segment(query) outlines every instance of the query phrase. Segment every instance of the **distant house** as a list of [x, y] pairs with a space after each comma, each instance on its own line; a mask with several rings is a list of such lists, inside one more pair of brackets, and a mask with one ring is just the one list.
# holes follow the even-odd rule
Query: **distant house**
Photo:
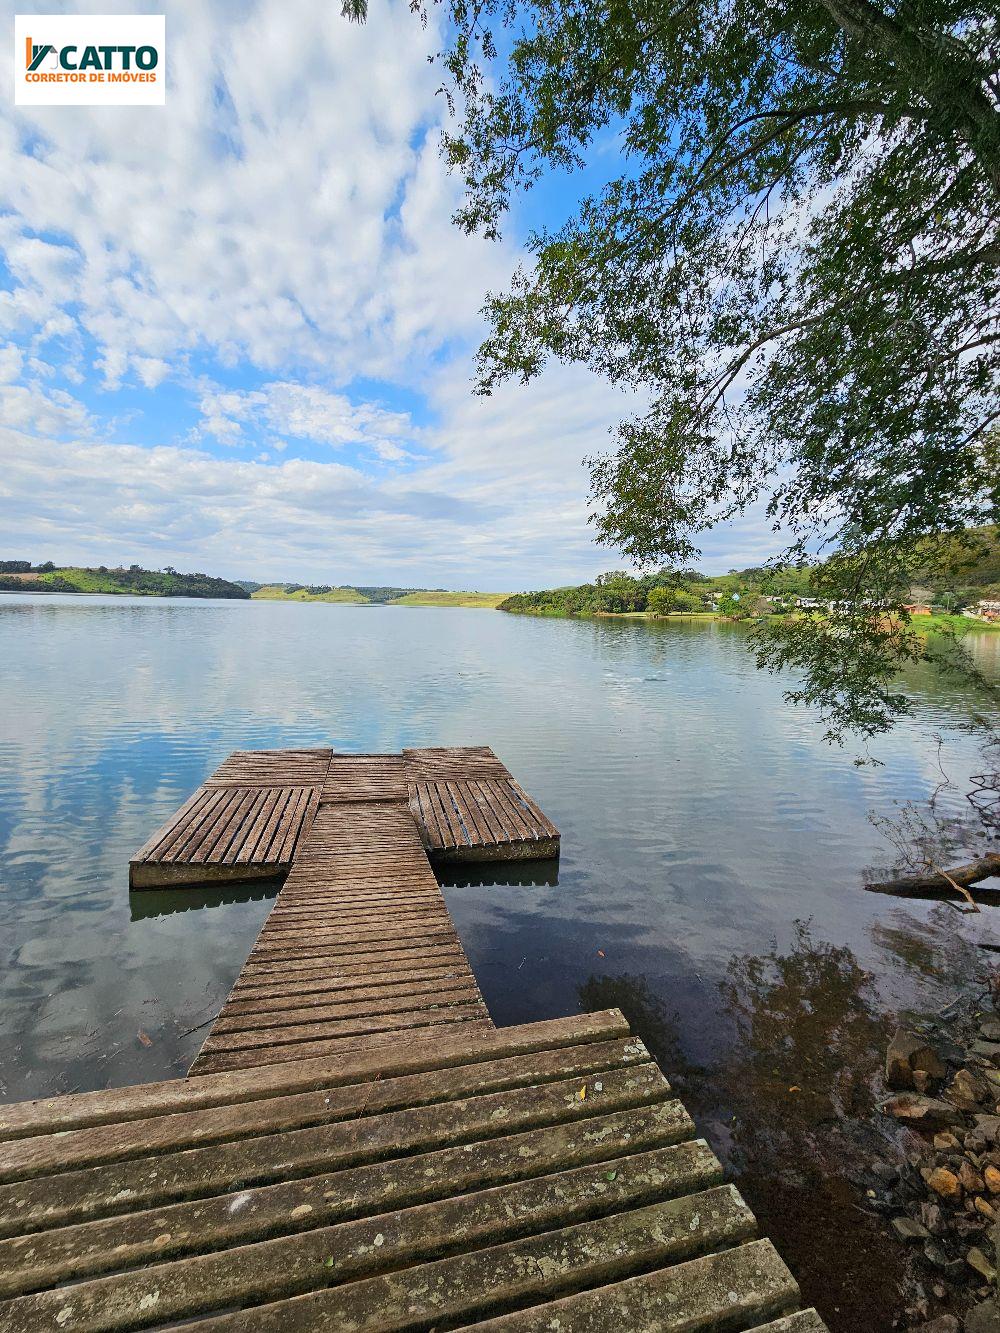
[[1000, 600], [982, 599], [976, 603], [976, 608], [979, 618], [993, 623], [994, 622], [1000, 621]]
[[911, 603], [909, 604], [904, 604], [903, 609], [912, 616], [917, 615], [929, 615], [933, 614], [931, 607], [920, 603]]

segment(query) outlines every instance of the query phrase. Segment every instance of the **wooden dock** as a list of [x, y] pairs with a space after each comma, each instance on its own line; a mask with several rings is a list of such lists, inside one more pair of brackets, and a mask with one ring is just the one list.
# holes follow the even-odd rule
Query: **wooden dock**
[[498, 1030], [490, 1019], [435, 879], [428, 856], [472, 853], [474, 859], [550, 854], [560, 835], [488, 749], [407, 751], [395, 756], [335, 756], [327, 751], [246, 752], [232, 756], [132, 861], [133, 882], [210, 882], [218, 875], [288, 872], [270, 915], [187, 1078], [0, 1107], [0, 1333], [171, 1328], [184, 1321], [204, 1330], [445, 1330], [475, 1326], [511, 1333], [642, 1330], [825, 1333], [816, 1312], [802, 1311], [795, 1281], [755, 1222], [645, 1048], [617, 1010]]
[[335, 755], [331, 750], [236, 751], [149, 840], [130, 862], [130, 882], [134, 888], [271, 878], [288, 872], [321, 804], [405, 805], [410, 809], [425, 848], [435, 860], [460, 861], [551, 858], [559, 854], [559, 834], [488, 747], [444, 749], [404, 750], [401, 755]]

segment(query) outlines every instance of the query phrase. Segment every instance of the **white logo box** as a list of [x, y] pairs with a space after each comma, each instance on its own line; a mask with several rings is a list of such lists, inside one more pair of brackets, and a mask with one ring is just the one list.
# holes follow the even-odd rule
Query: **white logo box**
[[134, 105], [164, 105], [166, 82], [165, 15], [109, 15], [21, 14], [14, 17], [14, 104], [27, 106]]

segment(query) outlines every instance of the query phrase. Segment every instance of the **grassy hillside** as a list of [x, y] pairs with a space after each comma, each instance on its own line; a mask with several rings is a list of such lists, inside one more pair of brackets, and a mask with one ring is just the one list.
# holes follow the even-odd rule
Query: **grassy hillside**
[[495, 609], [508, 598], [509, 594], [501, 593], [427, 591], [409, 593], [392, 601], [389, 605], [398, 606], [448, 607], [460, 607], [490, 609]]
[[328, 588], [311, 588], [295, 585], [270, 584], [261, 586], [249, 595], [255, 600], [339, 603], [344, 604], [368, 604], [368, 600], [356, 589], [348, 587]]
[[354, 587], [301, 586], [294, 584], [268, 584], [264, 585], [252, 585], [252, 599], [265, 600], [404, 606], [496, 608], [508, 595], [503, 593], [451, 592], [443, 590], [409, 589], [386, 586]]
[[947, 540], [948, 561], [954, 568], [954, 574], [945, 580], [937, 576], [919, 580], [931, 593], [934, 600], [942, 596], [965, 602], [979, 597], [1000, 598], [1000, 528], [995, 525], [970, 530], [968, 545], [954, 538]]
[[146, 570], [134, 565], [128, 569], [100, 567], [54, 567], [47, 563], [32, 570], [13, 573], [0, 570], [0, 591], [96, 593], [118, 595], [236, 599], [247, 599], [250, 595], [235, 583], [201, 573], [183, 574], [171, 569], [162, 571]]

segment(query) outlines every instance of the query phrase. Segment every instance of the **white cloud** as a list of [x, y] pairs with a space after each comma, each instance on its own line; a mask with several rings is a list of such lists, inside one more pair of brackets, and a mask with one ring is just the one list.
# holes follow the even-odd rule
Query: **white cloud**
[[[358, 375], [417, 373], [421, 358], [449, 339], [470, 335], [485, 286], [504, 277], [512, 255], [458, 233], [448, 220], [458, 194], [439, 162], [437, 132], [443, 101], [434, 95], [440, 76], [425, 59], [440, 42], [433, 22], [426, 32], [403, 6], [375, 6], [363, 28], [340, 19], [338, 5], [318, 7], [304, 0], [263, 0], [246, 8], [180, 3], [171, 7], [168, 37], [169, 83], [165, 108], [81, 109], [8, 107], [0, 131], [0, 153], [23, 164], [5, 175], [2, 241], [17, 287], [0, 309], [9, 327], [38, 329], [71, 308], [76, 327], [96, 342], [101, 366], [111, 385], [133, 371], [147, 383], [194, 351], [207, 349], [232, 362], [243, 358], [272, 371], [295, 361], [321, 368], [343, 383]], [[32, 155], [19, 152], [25, 133], [34, 141]]]
[[[593, 545], [582, 457], [608, 448], [608, 430], [632, 402], [582, 370], [556, 367], [528, 389], [508, 385], [490, 399], [473, 398], [468, 381], [484, 292], [503, 287], [517, 258], [515, 248], [466, 237], [449, 221], [459, 194], [438, 155], [441, 71], [425, 58], [442, 44], [436, 11], [425, 31], [404, 6], [374, 5], [367, 26], [346, 24], [336, 3], [318, 7], [307, 0], [250, 0], [238, 6], [175, 0], [168, 15], [168, 99], [165, 108], [13, 108], [8, 61], [0, 68], [0, 243], [13, 284], [1, 292], [0, 375], [2, 525], [9, 541], [39, 558], [170, 563], [240, 576], [518, 588], [578, 580], [621, 561]], [[385, 382], [428, 412], [391, 410], [357, 383]], [[294, 440], [332, 451], [320, 462], [294, 457]], [[178, 422], [177, 392], [188, 397], [191, 415]], [[105, 12], [107, 0], [88, 0], [74, 8]], [[740, 544], [748, 550], [761, 531], [751, 524]], [[244, 451], [211, 457], [218, 444]]]
[[401, 572], [410, 551], [441, 568], [474, 529], [488, 528], [504, 515], [486, 500], [408, 486], [404, 480], [378, 485], [358, 470], [340, 464], [291, 459], [277, 464], [214, 458], [195, 449], [48, 441], [3, 428], [0, 432], [0, 467], [4, 482], [0, 503], [0, 525], [11, 543], [53, 544], [53, 558], [105, 561], [110, 550], [161, 564], [172, 558], [225, 573], [252, 576], [262, 571], [291, 577], [287, 565], [307, 566], [318, 581], [335, 569], [346, 579], [374, 575], [387, 566]]
[[284, 441], [288, 437], [316, 442], [336, 448], [349, 444], [364, 444], [382, 459], [402, 459], [408, 454], [397, 441], [413, 436], [414, 430], [409, 414], [390, 411], [371, 403], [354, 404], [348, 396], [314, 386], [287, 381], [267, 382], [258, 390], [224, 390], [211, 386], [204, 389], [199, 404], [203, 422], [198, 433], [229, 445], [249, 444], [244, 428], [248, 426], [273, 433]]
[[20, 348], [13, 343], [0, 344], [0, 383], [8, 384], [17, 380], [20, 376], [24, 358]]
[[89, 419], [86, 408], [63, 390], [45, 390], [37, 383], [31, 386], [6, 383], [0, 385], [0, 419], [11, 429], [23, 431], [36, 431], [47, 436], [57, 436], [72, 432], [80, 432], [88, 427]]

